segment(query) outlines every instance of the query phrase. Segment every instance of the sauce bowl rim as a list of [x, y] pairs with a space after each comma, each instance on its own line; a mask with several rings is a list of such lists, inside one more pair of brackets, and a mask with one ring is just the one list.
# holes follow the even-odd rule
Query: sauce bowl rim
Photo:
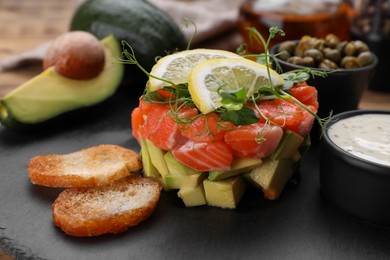
[[390, 115], [390, 110], [370, 109], [363, 109], [361, 110], [352, 110], [343, 112], [333, 115], [324, 123], [323, 128], [323, 134], [321, 142], [325, 142], [333, 149], [337, 152], [342, 155], [343, 158], [347, 157], [349, 159], [360, 162], [358, 164], [367, 164], [371, 166], [380, 167], [381, 169], [385, 169], [390, 170], [390, 166], [368, 160], [369, 159], [362, 158], [346, 151], [339, 146], [330, 139], [328, 130], [331, 126], [337, 122], [342, 119], [350, 118], [355, 116], [367, 114], [383, 114]]

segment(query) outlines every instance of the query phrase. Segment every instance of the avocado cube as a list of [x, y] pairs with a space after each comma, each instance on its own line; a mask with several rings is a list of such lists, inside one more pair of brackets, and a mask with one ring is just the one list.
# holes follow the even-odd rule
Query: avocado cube
[[296, 133], [290, 130], [285, 130], [284, 133], [283, 137], [274, 153], [270, 157], [274, 160], [279, 160], [288, 158], [292, 157], [294, 153], [298, 150], [304, 141], [305, 140], [303, 137]]
[[232, 209], [236, 207], [244, 194], [246, 189], [246, 185], [241, 175], [218, 181], [212, 181], [206, 178], [203, 182], [207, 204], [213, 206], [224, 208], [230, 208]]
[[179, 191], [178, 190], [178, 195], [182, 200], [186, 207], [192, 207], [196, 206], [205, 205], [207, 204], [203, 185], [201, 182], [201, 184], [195, 187], [181, 187]]
[[157, 168], [158, 171], [163, 178], [169, 173], [168, 168], [165, 161], [164, 156], [166, 152], [163, 150], [159, 148], [150, 141], [146, 139], [146, 142], [148, 149], [149, 154], [151, 161], [155, 168]]
[[199, 185], [207, 176], [207, 173], [194, 173], [196, 174], [188, 175], [177, 175], [169, 174], [164, 177], [165, 182], [166, 186], [170, 189], [179, 189], [183, 187], [195, 187]]
[[259, 158], [234, 158], [233, 163], [232, 161], [231, 169], [227, 171], [222, 171], [218, 170], [210, 171], [209, 174], [208, 179], [212, 181], [215, 181], [224, 179], [229, 178], [248, 171], [257, 167], [262, 164], [262, 160]]
[[168, 168], [168, 170], [169, 174], [174, 175], [190, 175], [198, 173], [199, 172], [195, 170], [190, 168], [176, 160], [173, 155], [171, 151], [169, 151], [164, 155], [164, 159]]
[[141, 156], [143, 167], [143, 171], [145, 176], [148, 177], [161, 177], [157, 169], [152, 163], [149, 153], [148, 148], [146, 141], [146, 140], [141, 138], [140, 140], [141, 152]]
[[255, 184], [255, 186], [259, 187], [263, 190], [265, 198], [268, 199], [273, 200], [278, 198], [282, 192], [287, 182], [291, 177], [293, 172], [293, 168], [294, 160], [292, 159], [273, 160], [270, 158], [266, 158], [268, 159], [263, 160], [263, 164], [248, 173], [244, 174], [244, 177], [251, 183]]
[[307, 135], [304, 140], [302, 144], [299, 149], [300, 154], [303, 155], [307, 152], [311, 145], [311, 139], [310, 135]]

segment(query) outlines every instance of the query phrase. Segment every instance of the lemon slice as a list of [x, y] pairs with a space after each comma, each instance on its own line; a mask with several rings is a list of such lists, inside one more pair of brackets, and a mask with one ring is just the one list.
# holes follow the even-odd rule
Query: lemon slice
[[221, 88], [227, 90], [234, 90], [243, 87], [247, 88], [247, 97], [249, 97], [257, 91], [261, 87], [269, 87], [271, 79], [273, 86], [278, 86], [283, 85], [284, 81], [282, 76], [275, 71], [270, 69], [270, 79], [268, 78], [267, 67], [256, 62], [242, 58], [238, 59], [211, 59], [198, 64], [192, 70], [189, 75], [188, 82], [188, 89], [195, 104], [202, 113], [207, 114], [222, 106], [222, 98], [219, 94], [217, 89]]
[[[156, 77], [171, 81], [175, 84], [186, 83], [188, 82], [188, 76], [193, 67], [198, 64], [206, 60], [212, 59], [227, 58], [243, 58], [237, 54], [227, 51], [222, 50], [206, 49], [194, 49], [192, 50], [187, 50], [168, 55], [158, 60], [158, 61], [153, 67], [150, 74]], [[149, 77], [148, 88], [151, 92], [159, 89], [170, 84], [159, 79], [153, 77]]]

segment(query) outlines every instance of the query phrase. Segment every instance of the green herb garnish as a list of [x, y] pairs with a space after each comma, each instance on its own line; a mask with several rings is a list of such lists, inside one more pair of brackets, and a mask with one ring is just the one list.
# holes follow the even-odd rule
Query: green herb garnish
[[[324, 77], [328, 74], [317, 70], [305, 69], [286, 72], [280, 74], [284, 79], [284, 86], [274, 86], [270, 79], [267, 86], [261, 88], [255, 93], [251, 97], [247, 97], [247, 92], [245, 86], [235, 90], [225, 90], [222, 85], [218, 90], [218, 94], [222, 97], [222, 107], [214, 111], [219, 114], [221, 120], [228, 121], [237, 126], [242, 125], [248, 125], [258, 122], [259, 118], [253, 109], [244, 105], [249, 102], [253, 103], [258, 113], [265, 119], [267, 124], [272, 124], [271, 119], [266, 117], [256, 103], [256, 101], [263, 100], [284, 99], [292, 101], [311, 114], [318, 122], [322, 129], [325, 119], [322, 119], [312, 111], [304, 104], [287, 92], [294, 85], [305, 82], [311, 77], [319, 76]], [[123, 50], [122, 54], [124, 58], [121, 62], [138, 66], [147, 76], [160, 80], [168, 84], [162, 90], [172, 93], [168, 99], [156, 91], [150, 91], [146, 89], [142, 99], [150, 103], [167, 104], [171, 104], [171, 114], [173, 119], [183, 124], [183, 120], [178, 116], [178, 112], [181, 107], [188, 106], [194, 106], [187, 84], [176, 84], [166, 79], [157, 77], [151, 74], [147, 71], [138, 63], [133, 50], [128, 43], [122, 41]], [[265, 53], [248, 55], [243, 54], [244, 50], [242, 46], [236, 51], [246, 58], [255, 58], [256, 61], [266, 66], [269, 79], [271, 76], [271, 64], [276, 62], [275, 57], [269, 53], [269, 46], [272, 39], [279, 35], [284, 36], [284, 32], [275, 26], [269, 29], [270, 34], [266, 41], [259, 32], [253, 28], [248, 28], [253, 39], [264, 46]], [[184, 123], [191, 123], [191, 120]], [[187, 27], [189, 22], [187, 20]]]

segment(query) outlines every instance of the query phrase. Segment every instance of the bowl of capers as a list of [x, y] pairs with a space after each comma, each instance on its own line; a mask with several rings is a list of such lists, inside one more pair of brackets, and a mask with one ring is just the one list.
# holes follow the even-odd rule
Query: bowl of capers
[[317, 88], [318, 94], [319, 108], [318, 115], [324, 118], [330, 115], [352, 110], [358, 109], [359, 103], [365, 90], [369, 88], [370, 82], [373, 76], [378, 59], [374, 53], [370, 51], [368, 46], [364, 42], [356, 40], [342, 41], [336, 36], [332, 34], [328, 34], [325, 38], [317, 38], [304, 35], [301, 39], [292, 41], [285, 41], [273, 46], [270, 52], [274, 59], [273, 63], [276, 69], [286, 72], [294, 70], [299, 70], [311, 72], [315, 75], [306, 82]]

